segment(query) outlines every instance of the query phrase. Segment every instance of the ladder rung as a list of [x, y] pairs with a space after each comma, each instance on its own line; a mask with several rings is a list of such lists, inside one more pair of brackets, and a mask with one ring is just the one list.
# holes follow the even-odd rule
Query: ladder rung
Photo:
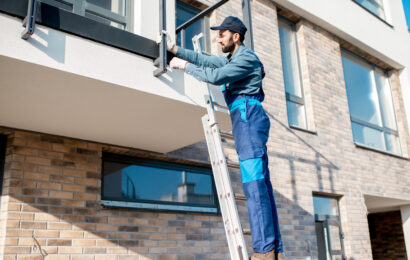
[[243, 234], [246, 235], [251, 235], [251, 233], [250, 229], [243, 229]]
[[224, 136], [225, 137], [229, 138], [233, 138], [233, 134], [230, 132], [225, 131], [221, 130], [220, 129], [220, 134]]
[[246, 200], [246, 198], [244, 194], [235, 194], [235, 199], [238, 200]]
[[240, 169], [240, 167], [239, 163], [235, 163], [227, 162], [227, 166], [230, 168]]
[[213, 102], [213, 105], [216, 107], [223, 108], [221, 109], [229, 110], [229, 108], [228, 107], [215, 102]]

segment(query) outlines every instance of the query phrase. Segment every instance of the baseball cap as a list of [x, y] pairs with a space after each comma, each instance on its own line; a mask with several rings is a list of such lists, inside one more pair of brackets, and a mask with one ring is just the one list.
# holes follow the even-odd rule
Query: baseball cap
[[225, 18], [221, 25], [217, 26], [210, 27], [211, 30], [230, 30], [230, 31], [238, 33], [244, 36], [247, 30], [246, 26], [243, 23], [239, 18], [233, 16], [229, 16]]

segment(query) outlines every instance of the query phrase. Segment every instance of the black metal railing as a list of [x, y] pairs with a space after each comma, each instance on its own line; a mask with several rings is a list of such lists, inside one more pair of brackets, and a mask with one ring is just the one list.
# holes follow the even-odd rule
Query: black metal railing
[[[159, 67], [154, 72], [154, 76], [158, 77], [159, 76], [166, 72], [167, 59], [166, 40], [166, 35], [163, 33], [166, 29], [166, 14], [165, 12], [166, 8], [165, 4], [165, 0], [160, 0], [160, 30], [162, 39], [159, 45], [160, 51], [160, 56], [154, 61], [154, 65]], [[230, 0], [221, 0], [204, 10], [199, 13], [181, 25], [176, 29], [176, 34], [180, 33], [181, 38], [181, 42], [185, 42], [185, 31], [187, 27], [188, 27], [209, 14], [214, 10]]]

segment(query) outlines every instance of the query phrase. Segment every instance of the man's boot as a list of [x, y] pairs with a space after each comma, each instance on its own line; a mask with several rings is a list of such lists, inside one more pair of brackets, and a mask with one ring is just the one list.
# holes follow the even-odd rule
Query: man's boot
[[284, 253], [280, 253], [276, 252], [274, 253], [275, 255], [275, 260], [285, 260], [285, 258], [283, 254]]
[[275, 253], [273, 249], [272, 251], [270, 251], [266, 253], [254, 253], [250, 258], [250, 260], [275, 260]]

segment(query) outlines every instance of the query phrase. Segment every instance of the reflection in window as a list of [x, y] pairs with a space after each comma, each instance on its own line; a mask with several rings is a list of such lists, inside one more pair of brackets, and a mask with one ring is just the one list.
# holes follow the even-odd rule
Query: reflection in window
[[315, 195], [314, 194], [313, 199], [315, 218], [315, 225], [318, 249], [318, 260], [343, 260], [344, 255], [341, 229], [340, 222], [340, 216], [339, 211], [338, 202], [337, 198]]
[[159, 203], [160, 204], [188, 205], [193, 207], [186, 207], [186, 211], [196, 211], [197, 207], [207, 208], [209, 212], [216, 212], [216, 201], [212, 175], [210, 169], [187, 166], [150, 160], [145, 160], [134, 158], [123, 162], [116, 157], [112, 157], [105, 155], [103, 165], [103, 200], [109, 200], [135, 202], [145, 202], [153, 204]]
[[127, 29], [129, 16], [128, 11], [129, 0], [39, 0], [42, 2], [86, 17], [96, 21], [122, 29]]
[[[193, 24], [188, 27], [184, 30], [177, 34], [177, 45], [189, 49], [193, 50], [192, 38], [196, 35], [200, 33], [204, 33], [204, 37], [200, 39], [200, 43], [202, 50], [206, 51], [207, 47], [205, 39], [207, 38], [207, 30], [205, 30], [206, 24], [206, 18], [202, 18]], [[202, 10], [196, 8], [180, 1], [177, 1], [176, 9], [176, 23], [177, 27], [181, 25], [202, 11]]]
[[342, 56], [343, 67], [352, 127], [354, 142], [380, 150], [396, 154], [401, 154], [401, 149], [399, 141], [392, 96], [389, 81], [384, 71], [356, 56], [344, 50]]
[[368, 10], [372, 13], [384, 20], [386, 19], [383, 4], [383, 0], [353, 0]]
[[304, 97], [301, 76], [300, 64], [298, 54], [295, 26], [294, 24], [284, 19], [279, 19], [279, 30], [282, 60], [283, 76], [285, 85], [287, 108], [288, 121], [290, 125], [304, 129], [307, 129], [306, 112], [305, 113]]

